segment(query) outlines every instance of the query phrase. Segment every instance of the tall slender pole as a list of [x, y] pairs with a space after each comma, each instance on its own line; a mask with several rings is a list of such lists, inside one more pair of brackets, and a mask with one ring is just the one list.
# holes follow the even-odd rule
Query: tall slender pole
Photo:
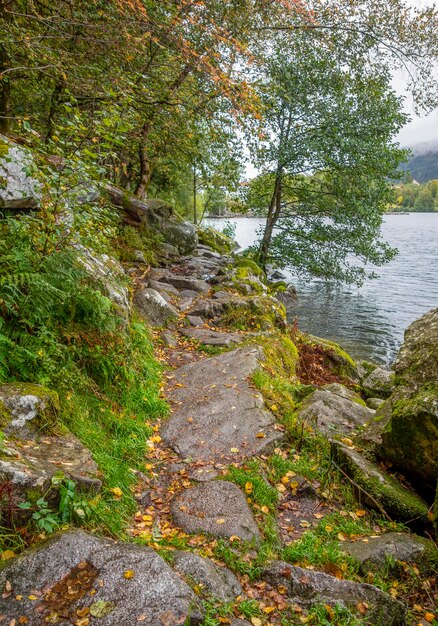
[[197, 223], [197, 212], [196, 208], [197, 192], [197, 185], [196, 166], [196, 162], [194, 162], [193, 167], [193, 219], [195, 226]]

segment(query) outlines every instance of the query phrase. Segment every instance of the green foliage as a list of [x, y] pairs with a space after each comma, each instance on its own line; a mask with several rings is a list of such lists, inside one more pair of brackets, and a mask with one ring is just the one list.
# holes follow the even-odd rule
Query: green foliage
[[409, 183], [395, 185], [393, 189], [393, 202], [389, 207], [390, 210], [429, 212], [438, 211], [438, 180], [431, 180], [423, 184]]

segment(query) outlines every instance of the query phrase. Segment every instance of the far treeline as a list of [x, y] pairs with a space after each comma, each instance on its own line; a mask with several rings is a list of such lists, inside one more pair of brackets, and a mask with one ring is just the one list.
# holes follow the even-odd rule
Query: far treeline
[[423, 212], [431, 212], [438, 211], [438, 179], [434, 179], [422, 184], [413, 181], [395, 185], [393, 189], [394, 193], [394, 203], [390, 206], [389, 210]]
[[[432, 111], [438, 101], [437, 84], [432, 70], [438, 57], [438, 15], [435, 7], [413, 7], [403, 0], [362, 0], [235, 0], [60, 0], [56, 2], [30, 2], [26, 0], [0, 0], [0, 132], [46, 156], [47, 172], [52, 168], [52, 181], [47, 186], [65, 193], [62, 173], [87, 168], [87, 177], [110, 182], [141, 197], [161, 197], [195, 222], [228, 194], [236, 194], [248, 157], [262, 174], [251, 190], [267, 208], [265, 229], [255, 254], [262, 265], [269, 261], [293, 267], [302, 274], [360, 283], [365, 271], [350, 264], [349, 258], [381, 265], [396, 253], [378, 238], [382, 216], [392, 197], [391, 181], [407, 154], [396, 141], [397, 133], [407, 120], [402, 101], [391, 88], [392, 71], [403, 66], [410, 81], [407, 86], [418, 112]], [[44, 204], [45, 217], [57, 208], [56, 200]]]

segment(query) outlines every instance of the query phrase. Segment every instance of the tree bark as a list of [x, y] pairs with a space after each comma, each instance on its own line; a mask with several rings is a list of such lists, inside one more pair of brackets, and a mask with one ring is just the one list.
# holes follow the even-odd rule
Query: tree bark
[[269, 207], [265, 228], [258, 252], [258, 259], [263, 268], [265, 267], [268, 259], [270, 246], [275, 226], [280, 216], [281, 212], [282, 186], [282, 170], [280, 167], [276, 173], [274, 189]]

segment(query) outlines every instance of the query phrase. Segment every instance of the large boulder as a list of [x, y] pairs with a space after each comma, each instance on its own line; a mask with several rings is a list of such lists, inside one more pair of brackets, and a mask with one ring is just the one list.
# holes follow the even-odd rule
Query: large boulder
[[405, 339], [395, 363], [396, 387], [389, 399], [378, 410], [364, 436], [364, 442], [372, 447], [377, 456], [391, 462], [413, 480], [421, 489], [433, 494], [438, 476], [438, 308], [431, 311], [412, 324], [405, 333]]
[[192, 488], [184, 490], [172, 500], [170, 509], [173, 520], [181, 529], [188, 533], [198, 533], [209, 534], [219, 537], [229, 537], [236, 536], [244, 540], [257, 540], [261, 537], [258, 528], [247, 503], [245, 495], [237, 486], [230, 482], [222, 480], [218, 480], [200, 484]]
[[386, 514], [391, 519], [401, 521], [415, 528], [423, 528], [429, 524], [428, 515], [428, 506], [416, 493], [406, 488], [394, 477], [387, 474], [377, 465], [371, 462], [352, 447], [336, 441], [332, 441], [331, 446], [334, 460], [345, 474], [351, 478], [357, 492], [358, 499], [370, 507]]
[[270, 585], [286, 594], [288, 600], [300, 606], [307, 607], [317, 604], [341, 605], [365, 615], [366, 623], [375, 626], [406, 626], [406, 609], [405, 605], [388, 594], [373, 586], [336, 578], [324, 573], [290, 565], [286, 562], [278, 561], [271, 564], [263, 573], [263, 577]]
[[144, 289], [139, 289], [134, 296], [134, 303], [141, 317], [147, 322], [153, 326], [164, 326], [178, 317], [178, 313], [174, 307], [167, 302], [159, 292], [154, 289], [148, 288]]
[[18, 210], [23, 209], [32, 209], [38, 206], [42, 196], [42, 188], [40, 183], [36, 177], [36, 165], [31, 153], [14, 142], [10, 141], [7, 137], [0, 135], [0, 208], [14, 209]]
[[173, 413], [162, 429], [163, 440], [184, 458], [189, 458], [195, 461], [217, 462], [222, 463], [254, 456], [274, 446], [282, 437], [282, 433], [275, 429], [274, 416], [266, 408], [263, 398], [259, 392], [250, 385], [249, 377], [261, 367], [260, 363], [263, 358], [263, 351], [260, 347], [247, 346], [206, 359], [185, 365], [174, 371], [168, 396], [173, 406]]
[[362, 427], [374, 416], [374, 412], [369, 408], [358, 403], [357, 399], [351, 399], [342, 394], [336, 386], [336, 392], [324, 388], [316, 390], [312, 393], [299, 405], [297, 415], [298, 420], [302, 422], [328, 437], [338, 434], [346, 435], [350, 435], [356, 430]]
[[30, 626], [40, 626], [47, 623], [60, 624], [86, 624], [95, 622], [102, 626], [129, 626], [143, 622], [151, 626], [171, 626], [179, 624], [197, 625], [202, 623], [203, 611], [197, 598], [185, 582], [150, 548], [96, 537], [82, 531], [70, 531], [56, 536], [14, 559], [2, 563], [0, 574], [0, 615], [7, 624], [26, 624]]
[[95, 493], [101, 489], [101, 484], [96, 463], [94, 462], [88, 449], [83, 446], [80, 441], [59, 424], [58, 417], [59, 405], [57, 395], [44, 387], [25, 383], [16, 383], [0, 385], [0, 425], [4, 435], [0, 452], [0, 482], [5, 485], [10, 484], [10, 503], [3, 499], [0, 505], [3, 519], [8, 524], [31, 515], [32, 509], [15, 509], [18, 503], [28, 501], [33, 505], [39, 498], [44, 496], [51, 506], [56, 506], [59, 500], [59, 493], [57, 489], [52, 489], [52, 479], [61, 474], [75, 482], [79, 490]]

